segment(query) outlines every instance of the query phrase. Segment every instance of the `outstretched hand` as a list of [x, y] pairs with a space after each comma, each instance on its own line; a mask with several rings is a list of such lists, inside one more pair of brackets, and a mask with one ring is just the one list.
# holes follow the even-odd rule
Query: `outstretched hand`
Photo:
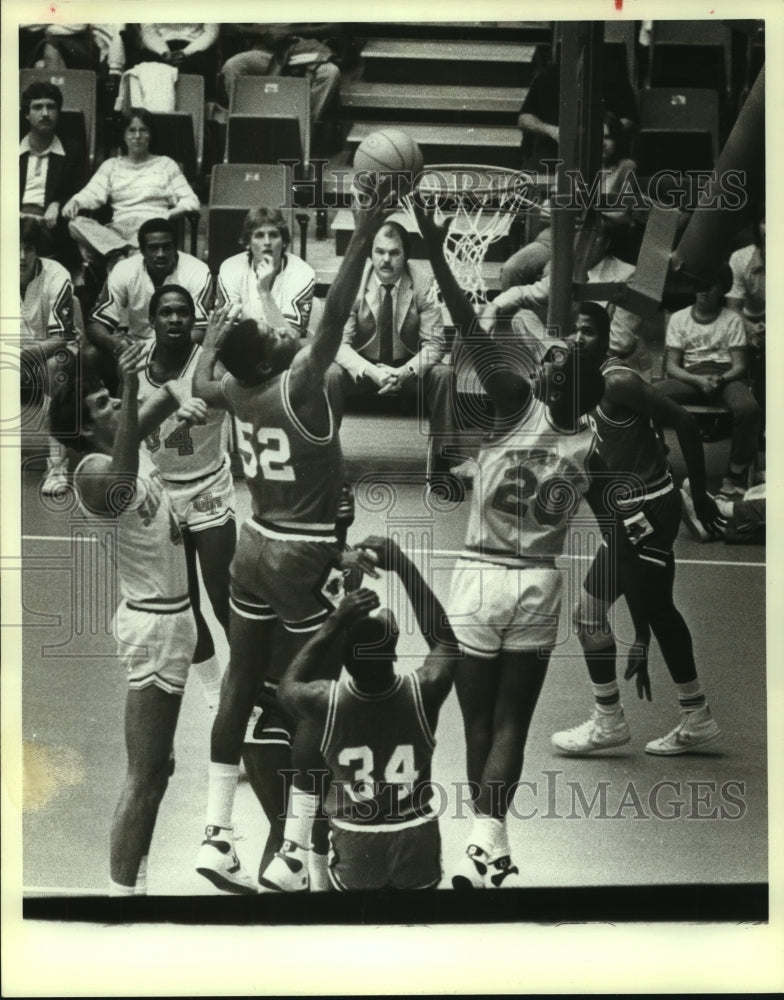
[[230, 328], [239, 317], [242, 307], [236, 303], [227, 302], [213, 310], [208, 320], [203, 344], [205, 348], [217, 349], [223, 341]]
[[421, 188], [417, 187], [412, 194], [410, 202], [414, 216], [423, 239], [428, 246], [442, 246], [449, 230], [450, 218], [442, 216], [438, 221], [436, 217], [436, 210], [425, 209]]
[[624, 676], [626, 680], [635, 679], [638, 698], [652, 700], [650, 680], [648, 670], [648, 646], [641, 643], [635, 642], [630, 649]]
[[380, 600], [376, 592], [367, 588], [361, 588], [345, 595], [334, 612], [335, 619], [343, 626], [349, 626], [370, 614], [374, 610], [380, 606]]
[[138, 374], [146, 367], [146, 363], [141, 360], [148, 346], [147, 341], [136, 341], [123, 348], [117, 358], [117, 369], [120, 382], [125, 385], [138, 383]]
[[175, 415], [177, 419], [189, 425], [200, 425], [206, 423], [208, 408], [206, 402], [200, 398], [192, 397], [180, 405]]
[[368, 550], [374, 554], [378, 561], [378, 567], [383, 570], [389, 571], [394, 569], [400, 550], [399, 546], [393, 538], [380, 536], [370, 535], [356, 547], [360, 549]]

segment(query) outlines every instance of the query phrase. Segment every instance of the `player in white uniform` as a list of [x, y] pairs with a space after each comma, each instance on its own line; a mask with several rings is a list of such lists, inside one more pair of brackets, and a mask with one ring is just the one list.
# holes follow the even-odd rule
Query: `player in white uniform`
[[[161, 473], [183, 536], [189, 576], [189, 591], [198, 629], [198, 641], [194, 654], [193, 665], [211, 709], [217, 711], [222, 671], [216, 660], [214, 642], [200, 608], [199, 586], [196, 563], [198, 557], [202, 578], [216, 618], [228, 635], [229, 617], [229, 567], [236, 547], [235, 494], [226, 444], [228, 416], [224, 410], [208, 409], [205, 424], [190, 426], [169, 417], [144, 440], [144, 447]], [[140, 403], [154, 395], [162, 384], [171, 379], [179, 380], [185, 392], [189, 392], [201, 349], [193, 342], [196, 314], [193, 299], [184, 287], [166, 284], [153, 293], [149, 308], [149, 319], [155, 338], [144, 342], [143, 358], [147, 366], [140, 375]]]
[[182, 400], [174, 383], [168, 382], [138, 408], [138, 373], [143, 347], [139, 343], [122, 352], [118, 362], [123, 381], [123, 400], [113, 399], [94, 372], [83, 370], [75, 358], [70, 375], [53, 390], [50, 418], [52, 434], [82, 455], [74, 474], [74, 487], [86, 513], [111, 520], [117, 525], [118, 561], [121, 601], [114, 620], [121, 660], [126, 667], [129, 683], [125, 709], [127, 775], [112, 824], [110, 852], [111, 894], [123, 895], [146, 893], [146, 863], [159, 806], [170, 777], [170, 756], [181, 700], [197, 634], [188, 596], [186, 567], [180, 532], [161, 478], [148, 458], [140, 452], [141, 438], [176, 410], [177, 419], [193, 422], [203, 419], [207, 408], [197, 399]]
[[260, 207], [249, 212], [245, 220], [240, 242], [246, 245], [247, 250], [229, 258], [221, 264], [218, 277], [216, 303], [219, 307], [227, 303], [241, 307], [242, 318], [255, 320], [277, 329], [287, 326], [299, 337], [307, 335], [315, 286], [315, 272], [305, 261], [287, 250], [292, 241], [289, 230], [281, 211]]
[[476, 321], [474, 310], [447, 266], [442, 249], [446, 230], [416, 206], [417, 221], [446, 304], [496, 409], [495, 425], [481, 445], [465, 549], [455, 568], [447, 611], [463, 655], [454, 680], [463, 716], [467, 748], [467, 767], [475, 815], [466, 850], [451, 880], [455, 889], [516, 885], [518, 872], [511, 859], [505, 819], [522, 770], [527, 735], [557, 635], [563, 577], [554, 560], [564, 551], [569, 518], [576, 512], [581, 496], [588, 494], [597, 513], [603, 513], [599, 487], [593, 485], [595, 438], [584, 415], [601, 399], [603, 383], [598, 364], [583, 365], [574, 349], [561, 348], [543, 368], [535, 385], [505, 364], [493, 340]]

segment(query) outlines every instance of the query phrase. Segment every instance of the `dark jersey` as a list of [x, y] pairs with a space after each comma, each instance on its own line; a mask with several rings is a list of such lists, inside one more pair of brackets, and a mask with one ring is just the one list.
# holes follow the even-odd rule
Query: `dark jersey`
[[390, 689], [379, 694], [362, 693], [351, 680], [331, 683], [327, 718], [321, 748], [324, 759], [331, 772], [332, 783], [324, 806], [334, 825], [356, 829], [399, 828], [417, 824], [432, 816], [430, 809], [432, 790], [430, 779], [431, 763], [435, 740], [424, 711], [418, 678], [415, 673], [404, 677], [397, 675]]
[[[611, 473], [627, 474], [628, 500], [654, 497], [672, 489], [672, 480], [663, 437], [649, 416], [627, 409], [622, 417], [609, 418], [601, 402], [588, 417], [596, 437], [597, 451], [603, 463]], [[602, 373], [606, 376], [619, 372], [640, 378], [639, 374], [621, 360], [611, 357], [602, 366]]]
[[242, 387], [233, 376], [226, 374], [221, 383], [224, 394], [236, 418], [239, 449], [251, 497], [253, 514], [257, 520], [274, 528], [317, 535], [328, 531], [333, 533], [343, 481], [343, 462], [338, 433], [330, 409], [330, 430], [324, 437], [310, 432], [295, 414], [289, 398], [289, 370], [255, 387]]

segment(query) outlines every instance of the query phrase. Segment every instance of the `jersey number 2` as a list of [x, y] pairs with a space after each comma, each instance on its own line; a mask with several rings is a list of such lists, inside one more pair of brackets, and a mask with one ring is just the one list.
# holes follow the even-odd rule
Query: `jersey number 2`
[[236, 424], [243, 441], [247, 443], [248, 449], [239, 448], [246, 478], [251, 479], [255, 478], [260, 466], [264, 479], [276, 481], [294, 481], [295, 477], [294, 469], [289, 462], [291, 455], [290, 443], [285, 432], [281, 429], [260, 427], [254, 436], [252, 423], [237, 420]]

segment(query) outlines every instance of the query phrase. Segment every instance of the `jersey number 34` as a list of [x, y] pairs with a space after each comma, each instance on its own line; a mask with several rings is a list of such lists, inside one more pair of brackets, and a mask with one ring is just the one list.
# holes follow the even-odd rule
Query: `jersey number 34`
[[290, 444], [286, 434], [282, 429], [276, 428], [259, 427], [254, 434], [252, 423], [237, 420], [236, 425], [241, 438], [239, 449], [246, 478], [254, 479], [260, 469], [265, 480], [286, 481], [294, 481], [295, 477], [294, 467], [290, 464], [291, 452]]

